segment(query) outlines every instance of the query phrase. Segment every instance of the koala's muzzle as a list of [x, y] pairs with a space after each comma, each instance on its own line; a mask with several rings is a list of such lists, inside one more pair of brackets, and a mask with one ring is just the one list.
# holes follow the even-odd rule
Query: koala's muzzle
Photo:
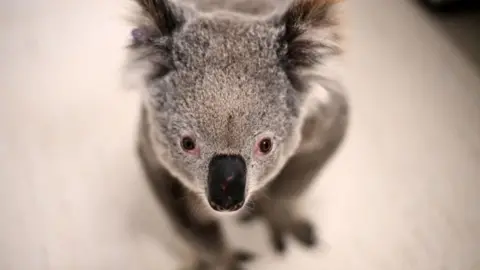
[[211, 160], [209, 166], [207, 190], [207, 195], [210, 206], [217, 211], [235, 211], [240, 209], [244, 205], [246, 194], [246, 165], [244, 160], [241, 156], [233, 155], [216, 155]]

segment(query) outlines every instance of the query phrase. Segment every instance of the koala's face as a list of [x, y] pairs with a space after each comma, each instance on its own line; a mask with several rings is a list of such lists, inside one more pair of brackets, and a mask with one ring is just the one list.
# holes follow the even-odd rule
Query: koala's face
[[219, 211], [235, 211], [240, 209], [254, 192], [268, 183], [282, 167], [299, 143], [300, 124], [299, 117], [303, 93], [301, 84], [288, 67], [295, 58], [288, 59], [289, 50], [285, 24], [274, 20], [254, 20], [227, 13], [218, 13], [214, 16], [197, 13], [187, 19], [179, 9], [175, 10], [163, 3], [156, 10], [169, 15], [161, 17], [172, 21], [163, 21], [163, 32], [157, 35], [148, 33], [148, 29], [143, 29], [139, 36], [146, 37], [137, 47], [152, 64], [147, 81], [146, 102], [151, 128], [151, 137], [157, 156], [178, 179], [194, 192], [201, 194], [213, 209]]

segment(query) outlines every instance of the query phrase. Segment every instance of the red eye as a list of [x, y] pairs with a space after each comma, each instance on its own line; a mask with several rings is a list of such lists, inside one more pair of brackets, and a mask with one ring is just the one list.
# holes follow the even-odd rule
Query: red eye
[[190, 137], [184, 137], [183, 139], [182, 137], [181, 145], [183, 149], [184, 150], [188, 152], [195, 150], [196, 146], [195, 140]]
[[273, 144], [271, 139], [267, 138], [263, 138], [258, 144], [258, 150], [263, 154], [268, 154], [272, 149]]

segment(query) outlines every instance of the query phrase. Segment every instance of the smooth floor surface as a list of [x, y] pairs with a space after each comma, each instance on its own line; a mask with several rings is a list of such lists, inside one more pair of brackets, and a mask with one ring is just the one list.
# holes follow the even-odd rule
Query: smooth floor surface
[[[347, 51], [347, 84], [351, 93], [353, 120], [348, 140], [311, 192], [305, 208], [318, 227], [323, 241], [322, 248], [309, 252], [292, 241], [287, 257], [279, 258], [269, 250], [264, 228], [258, 224], [245, 227], [229, 226], [229, 237], [233, 244], [259, 252], [260, 257], [249, 269], [408, 270], [480, 270], [480, 81], [468, 59], [463, 58], [440, 32], [428, 22], [410, 1], [394, 0], [350, 0], [347, 5], [349, 41]], [[157, 239], [167, 232], [159, 230], [162, 219], [144, 182], [134, 155], [134, 139], [138, 108], [138, 93], [126, 91], [121, 76], [122, 48], [130, 31], [122, 21], [129, 10], [119, 1], [18, 0], [0, 1], [0, 270], [175, 270], [177, 260], [160, 245]]]

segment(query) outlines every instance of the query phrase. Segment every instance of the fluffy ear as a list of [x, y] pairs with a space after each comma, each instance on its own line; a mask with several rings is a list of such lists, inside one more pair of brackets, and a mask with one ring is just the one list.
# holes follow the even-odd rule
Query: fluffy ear
[[327, 57], [341, 53], [339, 41], [340, 32], [339, 31], [339, 4], [342, 0], [294, 0], [281, 15], [277, 17], [277, 21], [284, 30], [281, 35], [279, 40], [282, 46], [281, 55], [288, 73], [296, 73], [301, 70], [310, 69], [323, 62]]
[[173, 3], [171, 0], [133, 0], [140, 9], [139, 13], [134, 19], [134, 28], [131, 32], [130, 43], [128, 47], [131, 52], [130, 56], [131, 58], [127, 68], [137, 67], [136, 65], [142, 67], [146, 64], [149, 66], [145, 70], [147, 78], [155, 78], [163, 76], [169, 72], [173, 67], [171, 52], [171, 37], [173, 33], [181, 28], [185, 23], [187, 19], [187, 8]]
[[136, 23], [137, 27], [132, 33], [132, 37], [139, 42], [146, 42], [150, 39], [173, 35], [171, 34], [183, 25], [186, 19], [183, 10], [175, 5], [169, 0], [134, 0], [139, 6], [141, 10], [140, 15]]

